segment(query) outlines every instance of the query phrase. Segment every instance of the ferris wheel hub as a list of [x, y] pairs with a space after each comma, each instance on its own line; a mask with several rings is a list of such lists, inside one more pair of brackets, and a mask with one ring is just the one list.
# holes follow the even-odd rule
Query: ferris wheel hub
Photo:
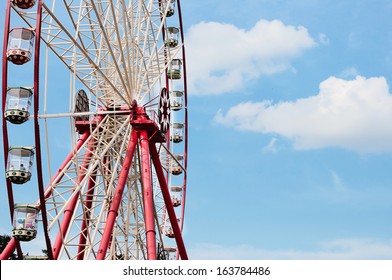
[[156, 143], [162, 143], [166, 142], [166, 138], [165, 134], [161, 132], [156, 122], [155, 121], [150, 119], [146, 112], [145, 108], [140, 106], [137, 106], [133, 108], [132, 113], [132, 118], [130, 122], [134, 129], [139, 130], [144, 130], [148, 132], [148, 136], [150, 140], [154, 141]]

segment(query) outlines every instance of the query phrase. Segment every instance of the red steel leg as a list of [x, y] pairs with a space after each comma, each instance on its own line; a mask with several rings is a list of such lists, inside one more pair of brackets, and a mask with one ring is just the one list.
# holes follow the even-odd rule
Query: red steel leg
[[160, 185], [166, 208], [171, 224], [174, 234], [180, 256], [182, 260], [188, 260], [186, 249], [183, 241], [181, 231], [177, 219], [170, 195], [168, 187], [166, 182], [165, 177], [158, 153], [154, 144], [151, 142], [150, 147], [151, 157], [153, 162]]
[[128, 176], [134, 154], [135, 150], [137, 144], [138, 134], [134, 129], [131, 134], [131, 138], [128, 144], [126, 155], [124, 159], [123, 165], [120, 173], [118, 183], [115, 194], [113, 198], [107, 218], [106, 226], [105, 227], [100, 245], [98, 251], [96, 260], [104, 260], [106, 255], [107, 250], [109, 246], [110, 240], [115, 222], [118, 214], [118, 210], [122, 199], [124, 189]]
[[[79, 197], [79, 193], [75, 195], [64, 212], [63, 219], [61, 223], [61, 228], [57, 235], [55, 242], [53, 246], [53, 258], [56, 259], [58, 258], [63, 242], [64, 237], [68, 231], [70, 224], [71, 219], [73, 215], [75, 208], [77, 202]], [[89, 150], [85, 153], [83, 163], [79, 171], [80, 173], [77, 180], [77, 184], [82, 181], [86, 174], [86, 170], [88, 169], [89, 164], [91, 160], [92, 153], [91, 149], [92, 145], [96, 140], [93, 138], [91, 138], [87, 150]]]
[[89, 178], [87, 195], [86, 196], [86, 202], [84, 207], [85, 215], [84, 219], [83, 220], [80, 234], [79, 243], [80, 244], [78, 250], [77, 260], [83, 260], [83, 252], [86, 247], [87, 241], [86, 235], [88, 234], [87, 229], [89, 222], [90, 216], [90, 212], [92, 205], [96, 176], [94, 175]]
[[148, 132], [144, 129], [140, 134], [141, 160], [142, 158], [142, 183], [143, 191], [145, 222], [147, 253], [148, 260], [156, 260], [157, 257], [156, 252], [156, 235], [154, 217], [154, 205], [152, 185], [151, 175], [150, 156], [149, 147]]
[[187, 260], [188, 256], [185, 248], [184, 241], [182, 238], [181, 230], [177, 220], [176, 213], [173, 206], [172, 201], [170, 197], [170, 193], [166, 183], [165, 176], [163, 172], [162, 165], [155, 145], [151, 143], [150, 148], [152, 161], [155, 167], [155, 171], [157, 175], [159, 183], [165, 203], [167, 212], [169, 216], [170, 222], [174, 233], [174, 237], [176, 240], [179, 253], [182, 260]]
[[15, 250], [16, 246], [16, 240], [15, 238], [11, 238], [7, 245], [3, 251], [0, 255], [0, 259], [3, 260], [7, 260], [12, 254]]

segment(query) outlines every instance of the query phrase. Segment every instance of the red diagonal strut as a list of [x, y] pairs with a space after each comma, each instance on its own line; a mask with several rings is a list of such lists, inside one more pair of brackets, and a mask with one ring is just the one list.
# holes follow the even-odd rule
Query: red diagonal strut
[[177, 219], [175, 211], [173, 206], [168, 187], [166, 182], [165, 177], [163, 170], [157, 150], [155, 144], [150, 142], [150, 150], [151, 156], [155, 169], [156, 173], [164, 200], [166, 208], [171, 224], [174, 234], [180, 256], [182, 260], [188, 260], [187, 252], [186, 251], [181, 232]]
[[[63, 240], [69, 228], [72, 216], [73, 216], [75, 209], [79, 196], [80, 190], [78, 193], [74, 195], [71, 201], [64, 212], [63, 219], [61, 223], [61, 228], [57, 235], [55, 242], [53, 246], [53, 258], [56, 259], [58, 258], [63, 244]], [[75, 186], [81, 182], [84, 178], [86, 176], [86, 172], [90, 163], [92, 154], [92, 146], [96, 139], [91, 137], [90, 139], [87, 150], [84, 156], [84, 159], [81, 167], [79, 173]]]
[[96, 259], [99, 260], [104, 260], [107, 252], [112, 234], [113, 228], [118, 214], [118, 210], [121, 202], [124, 190], [125, 184], [127, 180], [132, 161], [137, 143], [138, 137], [138, 133], [134, 130], [132, 130], [131, 138], [128, 145], [122, 168], [120, 173], [116, 190], [115, 194], [113, 198], [107, 218], [106, 226], [105, 227], [100, 245], [98, 251]]

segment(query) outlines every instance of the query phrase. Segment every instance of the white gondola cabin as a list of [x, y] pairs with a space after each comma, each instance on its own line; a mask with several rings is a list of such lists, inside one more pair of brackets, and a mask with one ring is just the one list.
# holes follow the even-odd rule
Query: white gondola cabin
[[170, 140], [174, 142], [175, 143], [180, 143], [183, 139], [183, 134], [184, 124], [182, 123], [173, 123], [172, 128], [172, 132], [170, 138]]
[[19, 124], [23, 123], [27, 121], [30, 115], [29, 111], [31, 106], [33, 92], [32, 92], [31, 88], [23, 87], [11, 87], [7, 90], [5, 110], [4, 115], [5, 119], [14, 124]]
[[29, 241], [35, 238], [37, 234], [37, 228], [39, 208], [35, 205], [23, 204], [15, 204], [14, 208], [12, 236], [16, 238], [17, 240], [22, 241]]
[[164, 0], [166, 1], [161, 1], [161, 10], [162, 14], [166, 14], [166, 17], [170, 17], [174, 15], [175, 11], [175, 0]]
[[171, 158], [170, 173], [174, 175], [178, 175], [182, 174], [183, 169], [182, 164], [183, 159], [183, 155], [178, 154], [173, 156], [175, 157], [172, 160]]
[[167, 36], [166, 41], [165, 43], [168, 47], [173, 48], [177, 46], [178, 46], [178, 39], [179, 29], [175, 27], [168, 27], [167, 30]]
[[7, 59], [15, 64], [20, 65], [27, 63], [31, 58], [33, 50], [35, 34], [32, 30], [25, 28], [13, 28], [9, 33], [9, 39], [7, 51]]
[[181, 71], [182, 65], [182, 61], [179, 59], [175, 59], [171, 60], [168, 71], [167, 70], [169, 79], [176, 79], [174, 80], [181, 79], [182, 75]]
[[28, 9], [34, 6], [36, 2], [36, 0], [12, 0], [12, 3], [18, 7], [22, 9]]
[[14, 146], [9, 148], [8, 159], [7, 163], [6, 176], [12, 183], [19, 184], [23, 184], [30, 180], [31, 176], [32, 168], [34, 153], [34, 147], [26, 147]]
[[177, 207], [181, 205], [182, 197], [182, 187], [178, 186], [174, 186], [170, 187], [170, 189], [171, 195], [173, 207]]
[[171, 104], [170, 106], [172, 111], [178, 111], [182, 109], [183, 105], [183, 91], [172, 91], [170, 101], [171, 99]]
[[163, 249], [167, 252], [168, 256], [168, 260], [176, 260], [177, 248], [175, 247], [167, 247]]
[[[165, 235], [170, 238], [175, 238], [175, 234], [173, 229], [170, 225], [166, 231], [165, 230]], [[177, 222], [180, 228], [181, 228], [181, 218], [177, 218]]]
[[174, 238], [175, 236], [173, 229], [170, 227], [170, 229], [169, 227], [167, 231], [166, 229], [165, 235], [170, 238]]

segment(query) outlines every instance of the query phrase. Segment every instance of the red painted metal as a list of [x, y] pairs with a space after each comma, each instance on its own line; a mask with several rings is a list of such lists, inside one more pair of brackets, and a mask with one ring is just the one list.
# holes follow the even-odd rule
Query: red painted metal
[[[3, 51], [2, 66], [2, 124], [3, 140], [4, 162], [6, 167], [8, 156], [8, 152], [9, 146], [8, 137], [7, 122], [4, 116], [6, 102], [6, 98], [8, 85], [8, 66], [7, 53], [9, 34], [10, 29], [11, 9], [11, 4], [8, 0], [6, 9], [4, 31]], [[6, 180], [7, 192], [8, 197], [10, 214], [11, 222], [12, 224], [14, 209], [14, 202], [12, 184], [9, 180]], [[1, 254], [1, 259], [8, 259], [16, 247], [18, 259], [22, 259], [23, 255], [20, 244], [18, 240], [14, 240], [11, 246], [13, 249], [8, 256]], [[7, 252], [10, 250], [3, 250]]]
[[7, 260], [12, 254], [14, 252], [17, 245], [16, 243], [19, 242], [14, 238], [12, 238], [8, 243], [6, 247], [5, 247], [3, 251], [0, 255], [0, 260]]
[[88, 187], [85, 203], [84, 209], [85, 213], [85, 216], [82, 223], [80, 234], [78, 251], [77, 260], [83, 260], [83, 252], [87, 244], [86, 231], [89, 224], [90, 215], [89, 211], [91, 210], [95, 184], [96, 177], [95, 174], [97, 170], [97, 168], [96, 167], [94, 174], [94, 175], [89, 178]]
[[[187, 86], [187, 82], [186, 61], [185, 48], [184, 35], [184, 31], [182, 19], [181, 9], [181, 5], [180, 0], [177, 0], [178, 10], [179, 14], [180, 30], [182, 41], [183, 70], [184, 84], [184, 110], [185, 114], [184, 119], [185, 124], [184, 129], [184, 136], [186, 140], [184, 143], [183, 165], [185, 170], [187, 170], [188, 154], [188, 112], [187, 107], [188, 109]], [[185, 213], [186, 190], [187, 182], [187, 174], [185, 171], [184, 175], [183, 188], [182, 206], [182, 217], [184, 217]], [[183, 226], [183, 220], [181, 223], [181, 229]]]
[[[184, 135], [185, 139], [184, 144], [183, 165], [185, 170], [187, 170], [188, 162], [188, 126], [189, 128], [188, 121], [188, 107], [187, 86], [187, 82], [186, 61], [186, 57], [184, 37], [184, 31], [182, 18], [181, 7], [181, 1], [177, 0], [178, 10], [179, 15], [180, 31], [182, 43], [183, 73], [184, 87], [184, 124], [185, 122], [184, 131]], [[187, 172], [184, 172], [183, 183], [183, 191], [182, 200], [181, 205], [182, 203], [182, 208], [181, 217], [185, 217], [185, 207], [187, 187]], [[183, 218], [181, 221], [181, 231], [183, 228]]]
[[147, 256], [149, 260], [156, 260], [157, 257], [156, 252], [156, 235], [154, 217], [154, 204], [151, 174], [150, 154], [149, 147], [149, 140], [148, 133], [145, 129], [140, 132], [140, 144], [142, 165], [141, 170], [143, 192], [144, 208], [144, 216], [145, 222], [146, 238]]
[[[58, 259], [61, 248], [62, 248], [63, 240], [68, 231], [70, 224], [71, 219], [74, 213], [75, 207], [78, 200], [80, 191], [78, 191], [74, 196], [64, 212], [63, 221], [62, 219], [60, 230], [57, 235], [56, 239], [53, 246], [53, 258]], [[92, 153], [91, 148], [95, 141], [95, 139], [91, 137], [86, 153], [85, 153], [83, 162], [80, 168], [78, 178], [76, 184], [80, 183], [86, 175], [86, 171], [88, 167], [91, 160]]]
[[40, 133], [38, 113], [39, 115], [39, 81], [40, 77], [39, 73], [40, 61], [40, 44], [42, 8], [42, 0], [38, 0], [37, 11], [35, 39], [34, 64], [34, 83], [33, 87], [34, 99], [34, 126], [35, 142], [36, 162], [37, 176], [39, 195], [41, 215], [42, 219], [42, 223], [44, 230], [44, 235], [46, 244], [46, 248], [48, 253], [48, 259], [53, 259], [52, 248], [50, 239], [48, 231], [48, 224], [45, 199], [42, 167]]
[[171, 224], [172, 228], [174, 232], [175, 238], [180, 256], [182, 260], [187, 260], [188, 258], [187, 254], [183, 240], [180, 227], [177, 220], [176, 214], [174, 209], [165, 177], [159, 156], [154, 143], [150, 143], [150, 149], [152, 161], [154, 165], [158, 180], [160, 185], [166, 208]]
[[[4, 42], [3, 46], [2, 69], [2, 122], [3, 142], [4, 160], [5, 166], [7, 165], [8, 153], [9, 146], [8, 137], [7, 122], [4, 117], [6, 102], [8, 83], [8, 63], [6, 54], [8, 45], [9, 32], [10, 26], [10, 1], [8, 1], [6, 10], [4, 30]], [[6, 180], [8, 196], [10, 210], [11, 220], [12, 222], [13, 214], [13, 210], [14, 205], [12, 185], [10, 181]]]
[[116, 190], [115, 194], [113, 198], [107, 218], [106, 226], [105, 227], [97, 255], [97, 260], [104, 260], [106, 255], [107, 250], [109, 247], [110, 240], [112, 235], [113, 228], [118, 214], [118, 210], [121, 203], [125, 185], [127, 180], [132, 161], [137, 143], [138, 137], [138, 133], [134, 130], [132, 130], [131, 137], [127, 149], [122, 168], [120, 173]]
[[79, 138], [73, 151], [70, 152], [60, 167], [52, 178], [52, 180], [45, 190], [45, 199], [47, 199], [51, 196], [52, 192], [52, 187], [53, 185], [58, 183], [62, 178], [64, 174], [63, 172], [67, 167], [69, 163], [77, 153], [80, 148], [84, 145], [90, 135], [90, 133], [91, 132], [87, 131], [83, 134], [82, 134], [80, 138]]

